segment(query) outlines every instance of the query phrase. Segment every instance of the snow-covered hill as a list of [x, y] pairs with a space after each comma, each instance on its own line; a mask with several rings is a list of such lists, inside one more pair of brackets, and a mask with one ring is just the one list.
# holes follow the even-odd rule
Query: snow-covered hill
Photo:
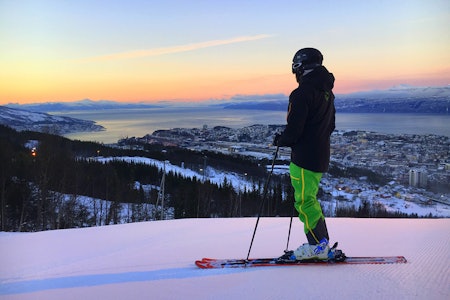
[[376, 99], [389, 98], [387, 99], [398, 98], [408, 99], [419, 98], [450, 98], [450, 85], [444, 86], [423, 87], [413, 86], [405, 84], [401, 84], [403, 85], [394, 86], [388, 89], [380, 90], [362, 91], [344, 95], [339, 95], [346, 98], [357, 98]]
[[11, 108], [4, 106], [0, 106], [0, 124], [8, 126], [19, 131], [26, 130], [52, 133], [65, 134], [75, 132], [97, 131], [104, 130], [103, 126], [97, 124], [93, 121], [84, 120], [62, 116], [56, 116], [45, 113]]
[[11, 108], [26, 109], [31, 111], [42, 112], [57, 112], [77, 110], [77, 111], [90, 110], [99, 110], [118, 109], [141, 108], [153, 108], [162, 107], [159, 105], [144, 103], [126, 103], [108, 100], [100, 100], [96, 101], [88, 99], [78, 100], [80, 101], [66, 102], [48, 102], [42, 103], [20, 104], [9, 103], [11, 104], [6, 105]]
[[354, 93], [346, 95], [338, 95], [335, 102], [337, 112], [343, 112], [374, 113], [427, 113], [448, 114], [450, 105], [450, 86], [438, 87], [417, 87], [406, 85], [401, 85], [385, 90], [378, 90]]
[[[0, 299], [78, 299], [309, 299], [450, 299], [450, 219], [328, 219], [328, 225], [331, 236], [349, 256], [404, 255], [408, 260], [408, 264], [388, 265], [323, 265], [292, 267], [202, 270], [196, 268], [193, 262], [201, 257], [246, 257], [256, 218], [251, 218], [231, 219], [190, 219], [148, 222], [80, 229], [60, 230], [31, 233], [0, 233]], [[289, 218], [261, 218], [251, 253], [251, 257], [276, 256], [282, 253], [286, 245]], [[295, 219], [289, 248], [294, 248], [305, 241], [299, 221]]]
[[[345, 112], [349, 113], [421, 113], [448, 114], [450, 105], [450, 86], [436, 87], [418, 87], [406, 85], [401, 85], [384, 90], [375, 90], [345, 94], [340, 94], [336, 95], [335, 104], [337, 113], [341, 113]], [[286, 111], [287, 96], [275, 95], [271, 98], [259, 96], [242, 98], [232, 98], [224, 104], [224, 107], [230, 109], [248, 109], [277, 110]]]
[[[450, 217], [450, 208], [447, 198], [442, 199], [443, 203], [433, 202], [429, 202], [427, 197], [419, 194], [410, 194], [398, 197], [393, 195], [393, 191], [389, 189], [389, 186], [380, 187], [378, 186], [374, 187], [369, 184], [342, 177], [334, 178], [326, 175], [322, 178], [321, 185], [322, 189], [333, 197], [327, 201], [320, 199], [323, 208], [326, 214], [334, 216], [334, 212], [337, 206], [342, 207], [352, 207], [357, 210], [362, 204], [362, 198], [374, 205], [381, 206], [390, 212], [401, 212], [408, 215], [415, 214], [420, 217], [427, 217], [431, 215], [435, 217]], [[153, 159], [142, 157], [92, 157], [90, 159], [102, 162], [108, 162], [113, 160], [124, 161], [130, 163], [142, 163], [158, 167], [161, 171], [163, 170], [177, 174], [185, 178], [196, 178], [199, 180], [204, 180], [204, 175], [190, 169], [180, 167], [172, 164], [168, 161], [164, 162]], [[245, 175], [227, 172], [208, 167], [205, 171], [208, 181], [218, 185], [222, 184], [225, 180], [234, 187], [236, 191], [243, 190], [251, 191], [255, 183], [247, 179]], [[279, 175], [288, 173], [288, 169], [286, 165], [275, 165], [274, 173]], [[353, 186], [355, 190], [348, 190], [347, 192], [343, 186]], [[86, 209], [92, 212], [92, 209], [88, 208]], [[380, 197], [380, 194], [386, 193]]]

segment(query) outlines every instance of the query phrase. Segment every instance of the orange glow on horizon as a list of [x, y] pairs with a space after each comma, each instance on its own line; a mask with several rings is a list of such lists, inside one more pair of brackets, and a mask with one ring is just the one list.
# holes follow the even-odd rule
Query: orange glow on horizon
[[450, 52], [448, 40], [449, 8], [445, 1], [412, 0], [406, 5], [401, 1], [383, 1], [342, 3], [341, 9], [315, 1], [309, 1], [306, 6], [308, 13], [302, 15], [302, 27], [298, 26], [298, 11], [276, 1], [268, 1], [256, 6], [245, 2], [207, 1], [202, 4], [187, 0], [171, 4], [166, 1], [140, 1], [110, 5], [107, 11], [101, 1], [60, 1], [56, 6], [47, 1], [6, 1], [4, 6], [0, 4], [2, 48], [0, 52], [0, 105], [15, 103], [71, 102], [86, 99], [126, 102], [193, 102], [232, 98], [236, 95], [289, 94], [297, 85], [290, 71], [293, 54], [302, 47], [315, 47], [324, 54], [324, 65], [336, 76], [334, 92], [340, 94], [391, 88], [400, 85], [423, 86], [447, 86], [450, 82]]
[[[27, 84], [20, 84], [10, 81], [5, 81], [0, 84], [0, 105], [11, 103], [23, 104], [49, 102], [70, 102], [84, 99], [101, 100], [108, 100], [122, 102], [162, 102], [166, 101], [179, 102], [199, 102], [214, 99], [228, 99], [236, 95], [284, 94], [288, 96], [292, 90], [296, 88], [296, 83], [292, 74], [276, 74], [256, 77], [230, 79], [226, 77], [219, 77], [207, 79], [195, 78], [191, 81], [178, 78], [171, 80], [148, 81], [141, 79], [134, 81], [123, 81], [119, 78], [106, 78], [102, 80], [88, 80], [84, 79], [72, 80], [62, 80], [57, 84], [52, 84], [50, 80], [31, 81]], [[334, 90], [335, 94], [342, 94], [379, 89], [387, 89], [402, 84], [406, 84], [414, 86], [446, 86], [450, 84], [450, 72], [446, 71], [422, 76], [417, 75], [403, 76], [392, 76], [381, 79], [375, 78], [357, 78], [353, 76], [349, 77], [335, 72], [336, 81]]]

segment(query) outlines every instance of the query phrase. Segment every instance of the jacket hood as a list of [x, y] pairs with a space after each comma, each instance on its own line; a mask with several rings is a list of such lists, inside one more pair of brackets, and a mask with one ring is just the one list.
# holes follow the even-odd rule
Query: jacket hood
[[321, 90], [326, 91], [330, 91], [333, 89], [335, 80], [334, 75], [327, 70], [324, 66], [320, 66], [316, 68], [311, 72], [305, 75], [302, 79], [302, 84], [306, 84], [311, 85], [315, 88]]

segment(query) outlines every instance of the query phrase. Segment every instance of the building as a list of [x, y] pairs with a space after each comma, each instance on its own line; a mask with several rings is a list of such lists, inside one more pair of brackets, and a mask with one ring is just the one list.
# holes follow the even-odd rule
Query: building
[[415, 169], [411, 169], [409, 172], [409, 185], [415, 187], [426, 187], [427, 185], [427, 173], [425, 170]]

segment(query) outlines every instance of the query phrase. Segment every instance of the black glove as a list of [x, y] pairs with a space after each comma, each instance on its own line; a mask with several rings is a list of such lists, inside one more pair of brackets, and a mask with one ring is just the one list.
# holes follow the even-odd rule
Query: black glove
[[280, 133], [276, 133], [272, 144], [275, 146], [280, 146], [278, 145], [281, 135]]

